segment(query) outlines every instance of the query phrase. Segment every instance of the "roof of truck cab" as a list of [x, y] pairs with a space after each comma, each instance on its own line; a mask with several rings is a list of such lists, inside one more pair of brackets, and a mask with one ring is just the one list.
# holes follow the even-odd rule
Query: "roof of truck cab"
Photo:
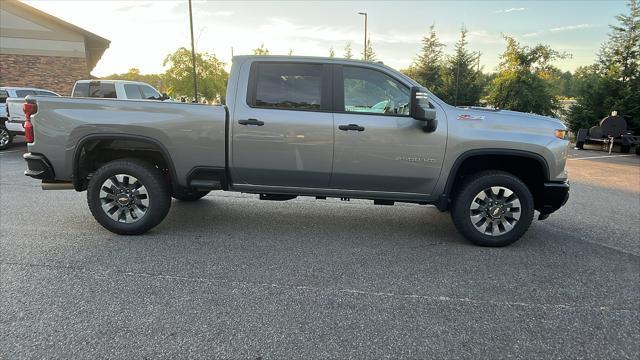
[[149, 84], [144, 82], [138, 81], [124, 80], [104, 79], [92, 79], [90, 80], [77, 80], [76, 83], [92, 83], [90, 82], [99, 83], [114, 83], [133, 84], [140, 84], [149, 85]]
[[246, 59], [255, 60], [267, 60], [271, 59], [278, 60], [297, 60], [310, 61], [333, 62], [345, 62], [361, 64], [375, 64], [384, 65], [383, 61], [369, 61], [354, 59], [350, 59], [334, 57], [301, 56], [291, 55], [292, 56], [284, 55], [236, 55], [231, 59], [239, 59], [248, 60]]

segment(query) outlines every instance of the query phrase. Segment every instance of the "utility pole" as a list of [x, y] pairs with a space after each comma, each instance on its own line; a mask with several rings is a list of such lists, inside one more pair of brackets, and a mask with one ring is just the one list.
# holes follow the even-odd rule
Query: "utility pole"
[[192, 64], [193, 75], [194, 87], [194, 102], [198, 103], [198, 88], [196, 70], [196, 62], [194, 42], [193, 27], [192, 8], [192, 4], [191, 0], [188, 0], [189, 10], [190, 29], [191, 39]]
[[367, 24], [368, 14], [365, 12], [361, 12], [357, 13], [364, 16], [364, 51], [363, 53], [365, 62], [368, 58], [367, 49]]
[[456, 82], [455, 93], [454, 102], [454, 106], [457, 106], [458, 96], [459, 79], [460, 71], [460, 59], [458, 59], [457, 63]]

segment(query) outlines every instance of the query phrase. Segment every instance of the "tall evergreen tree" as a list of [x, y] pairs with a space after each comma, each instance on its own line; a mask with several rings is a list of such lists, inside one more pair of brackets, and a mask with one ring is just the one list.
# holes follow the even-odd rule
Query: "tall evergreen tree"
[[377, 60], [377, 56], [373, 48], [372, 43], [370, 36], [367, 40], [366, 47], [366, 59], [365, 56], [365, 52], [362, 53], [363, 57], [362, 59], [367, 61], [376, 62]]
[[344, 51], [344, 58], [348, 59], [352, 59], [353, 57], [351, 41], [350, 43], [349, 41], [345, 47]]
[[477, 66], [478, 54], [470, 52], [467, 48], [468, 43], [467, 38], [468, 29], [462, 27], [459, 39], [455, 46], [455, 51], [453, 55], [448, 57], [443, 69], [441, 97], [450, 104], [457, 106], [467, 106], [478, 105], [482, 91], [482, 83], [481, 74]]
[[423, 37], [421, 51], [410, 67], [403, 72], [427, 88], [438, 96], [442, 95], [442, 87], [443, 83], [442, 79], [443, 51], [444, 46], [438, 38], [435, 29], [435, 25], [431, 25], [429, 29], [428, 35]]

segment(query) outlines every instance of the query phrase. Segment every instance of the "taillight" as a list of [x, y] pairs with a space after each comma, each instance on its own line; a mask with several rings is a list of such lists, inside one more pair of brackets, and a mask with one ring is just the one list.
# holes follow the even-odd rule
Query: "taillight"
[[23, 111], [25, 115], [25, 121], [23, 125], [25, 132], [25, 138], [27, 143], [34, 143], [34, 134], [33, 125], [30, 120], [31, 115], [37, 113], [37, 104], [35, 103], [28, 102], [23, 105]]

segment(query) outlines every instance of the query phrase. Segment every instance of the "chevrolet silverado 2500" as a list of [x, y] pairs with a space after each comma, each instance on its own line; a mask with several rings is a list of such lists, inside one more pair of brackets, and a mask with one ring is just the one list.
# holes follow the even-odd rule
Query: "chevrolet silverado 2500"
[[450, 210], [455, 227], [473, 243], [486, 246], [503, 246], [518, 240], [529, 227], [537, 210], [541, 221], [567, 202], [569, 189], [565, 167], [568, 148], [565, 126], [557, 119], [509, 111], [449, 106], [404, 74], [378, 63], [329, 58], [270, 56], [234, 56], [226, 94], [227, 106], [59, 97], [28, 97], [24, 106], [26, 115], [25, 128], [29, 152], [24, 155], [28, 165], [25, 175], [42, 180], [42, 188], [86, 190], [89, 208], [96, 220], [107, 229], [118, 234], [142, 234], [160, 223], [168, 212], [172, 197], [184, 201], [195, 201], [214, 189], [258, 194], [261, 200], [286, 200], [301, 196], [369, 199], [382, 206], [402, 202], [434, 205], [442, 211]]

